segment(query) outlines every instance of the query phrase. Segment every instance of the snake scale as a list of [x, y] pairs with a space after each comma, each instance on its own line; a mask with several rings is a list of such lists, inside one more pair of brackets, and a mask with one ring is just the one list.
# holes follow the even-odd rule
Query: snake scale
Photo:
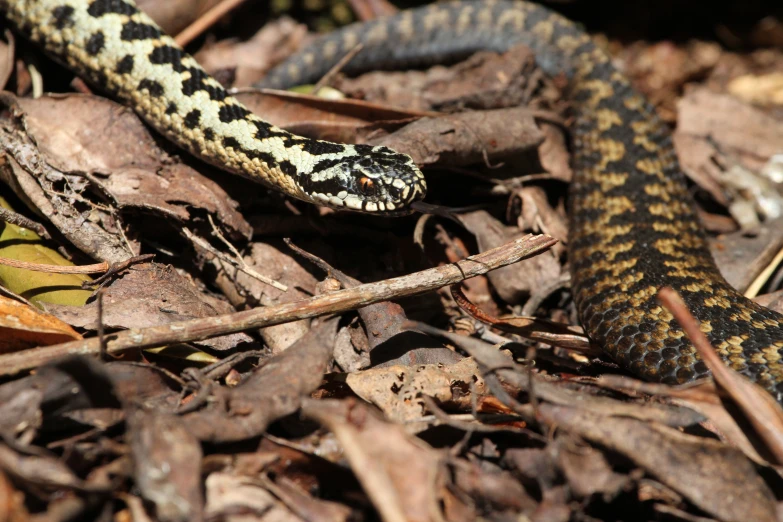
[[[574, 178], [569, 193], [569, 250], [573, 294], [581, 321], [589, 336], [625, 369], [646, 379], [678, 384], [708, 375], [708, 370], [669, 313], [656, 300], [657, 289], [667, 285], [677, 290], [700, 322], [701, 327], [727, 364], [767, 388], [779, 402], [783, 400], [783, 316], [743, 298], [725, 282], [714, 264], [673, 149], [670, 133], [647, 102], [613, 66], [609, 58], [578, 25], [537, 4], [506, 1], [461, 1], [405, 11], [393, 17], [351, 26], [323, 37], [276, 68], [264, 79], [263, 86], [280, 88], [316, 80], [361, 42], [363, 48], [344, 69], [347, 73], [428, 65], [459, 60], [478, 50], [503, 51], [521, 43], [531, 48], [545, 73], [566, 75], [575, 123], [572, 129]], [[154, 128], [189, 152], [230, 172], [243, 175], [294, 197], [322, 205], [385, 214], [403, 213], [427, 191], [423, 176], [408, 156], [380, 147], [335, 144], [292, 135], [256, 117], [234, 99], [131, 2], [123, 0], [0, 0], [0, 7], [17, 30], [93, 84], [128, 104]]]

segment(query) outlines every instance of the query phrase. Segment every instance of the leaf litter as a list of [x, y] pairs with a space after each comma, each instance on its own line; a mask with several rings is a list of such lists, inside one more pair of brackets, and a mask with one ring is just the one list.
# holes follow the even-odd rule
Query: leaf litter
[[[562, 78], [544, 76], [527, 47], [476, 55], [458, 65], [345, 78], [337, 72], [329, 81], [339, 98], [246, 89], [238, 94], [251, 109], [289, 130], [316, 138], [386, 145], [412, 154], [427, 170], [431, 203], [467, 209], [451, 215], [391, 219], [343, 214], [294, 202], [197, 162], [149, 131], [132, 112], [96, 94], [29, 95], [39, 78], [13, 50], [28, 43], [8, 39], [0, 131], [2, 195], [28, 222], [42, 225], [46, 238], [8, 221], [0, 238], [0, 254], [29, 263], [28, 270], [0, 265], [2, 333], [0, 360], [0, 503], [10, 519], [193, 520], [507, 520], [782, 520], [781, 411], [762, 391], [716, 365], [717, 380], [679, 387], [639, 382], [613, 366], [580, 331], [568, 290], [565, 187], [571, 176]], [[728, 52], [713, 40], [686, 43], [610, 43], [626, 71], [675, 127], [676, 150], [691, 181], [720, 266], [735, 285], [755, 295], [779, 289], [779, 180], [774, 177], [783, 128], [775, 64], [783, 64], [780, 51]], [[303, 26], [284, 18], [247, 30], [243, 6], [202, 46], [196, 57], [228, 86], [245, 88], [309, 37]], [[37, 273], [35, 265], [83, 265], [102, 262], [122, 268], [84, 290], [86, 275]], [[155, 13], [176, 30], [203, 23], [192, 16], [177, 20], [177, 9], [196, 12], [188, 2]], [[47, 89], [72, 76], [44, 60], [41, 76]], [[360, 16], [389, 9], [388, 3], [351, 1]], [[155, 254], [154, 261], [117, 266], [139, 254]], [[773, 24], [761, 32], [768, 41], [781, 28]]]

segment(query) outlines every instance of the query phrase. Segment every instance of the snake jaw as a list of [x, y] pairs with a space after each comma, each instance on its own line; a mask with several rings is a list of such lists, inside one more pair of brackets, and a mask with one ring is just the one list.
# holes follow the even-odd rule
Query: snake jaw
[[323, 168], [316, 168], [307, 175], [299, 177], [299, 184], [304, 194], [314, 203], [332, 208], [384, 215], [401, 215], [411, 213], [409, 207], [413, 202], [423, 199], [426, 193], [426, 183], [422, 173], [409, 156], [395, 152], [385, 147], [372, 147], [365, 145], [346, 146], [346, 153], [341, 157], [326, 161]]

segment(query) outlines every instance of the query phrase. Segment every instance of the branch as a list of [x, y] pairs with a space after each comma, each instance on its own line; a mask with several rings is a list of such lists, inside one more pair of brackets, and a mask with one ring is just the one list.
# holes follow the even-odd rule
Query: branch
[[[555, 244], [558, 240], [546, 235], [529, 235], [458, 262], [391, 279], [367, 284], [295, 302], [253, 309], [220, 316], [201, 318], [152, 327], [126, 330], [105, 336], [106, 352], [112, 354], [176, 343], [192, 342], [243, 331], [261, 328], [308, 318], [352, 310], [383, 301], [418, 295], [474, 277], [538, 254]], [[63, 356], [79, 354], [100, 354], [100, 342], [97, 337], [82, 340], [0, 355], [0, 375], [10, 375], [35, 368]]]

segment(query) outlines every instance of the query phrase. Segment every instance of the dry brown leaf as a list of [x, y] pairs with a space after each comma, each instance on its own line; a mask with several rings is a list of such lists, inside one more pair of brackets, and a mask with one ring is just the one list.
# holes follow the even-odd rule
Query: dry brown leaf
[[566, 435], [561, 435], [556, 438], [552, 449], [558, 464], [575, 495], [583, 498], [587, 498], [599, 493], [606, 502], [614, 498], [624, 489], [631, 486], [633, 479], [629, 474], [620, 474], [613, 470], [606, 456], [600, 451], [576, 439]]
[[12, 476], [44, 488], [94, 492], [105, 494], [110, 486], [108, 480], [101, 483], [90, 483], [83, 480], [76, 474], [67, 465], [57, 458], [51, 455], [27, 455], [16, 451], [3, 443], [0, 447], [0, 469]]
[[[568, 140], [563, 129], [547, 122], [540, 122], [540, 128], [545, 138], [539, 149], [539, 155], [541, 164], [544, 170], [555, 179], [566, 182], [570, 182], [573, 174], [570, 164], [570, 155], [568, 151]], [[560, 239], [565, 239], [558, 235], [554, 235]]]
[[14, 67], [15, 42], [13, 33], [6, 30], [5, 35], [8, 41], [0, 41], [0, 89], [5, 90], [7, 89], [7, 84], [13, 72]]
[[[545, 233], [560, 240], [560, 243], [553, 248], [553, 252], [560, 255], [565, 251], [565, 244], [567, 244], [568, 232], [567, 220], [564, 213], [552, 208], [549, 202], [549, 194], [541, 186], [530, 185], [514, 190], [514, 196], [518, 198], [521, 209], [517, 218], [517, 226], [519, 230]], [[545, 286], [550, 281], [545, 281], [538, 287]]]
[[179, 417], [169, 413], [159, 412], [148, 412], [137, 408], [127, 414], [128, 436], [134, 463], [134, 475], [135, 483], [146, 500], [154, 504], [157, 518], [164, 522], [199, 522], [203, 519], [200, 469], [201, 465], [202, 453], [200, 444], [186, 428]]
[[[489, 279], [498, 295], [507, 303], [518, 303], [524, 301], [530, 294], [533, 289], [549, 285], [560, 278], [562, 274], [562, 267], [558, 258], [550, 253], [546, 253], [520, 263], [499, 269], [488, 274]], [[476, 236], [478, 246], [481, 251], [500, 245], [515, 237], [519, 237], [522, 233], [515, 227], [506, 226], [487, 212], [482, 210], [460, 214], [460, 220], [470, 232]]]
[[369, 72], [356, 78], [341, 78], [334, 85], [346, 94], [379, 103], [422, 110], [443, 110], [449, 112], [459, 108], [490, 109], [524, 106], [528, 104], [541, 76], [537, 75], [533, 52], [527, 46], [516, 46], [505, 53], [480, 52], [462, 62], [450, 67], [436, 66], [425, 71]]
[[[233, 520], [232, 515], [241, 510], [250, 513], [263, 513], [263, 519], [285, 522], [299, 522], [303, 520], [290, 512], [275, 496], [255, 482], [251, 477], [247, 477], [230, 472], [215, 472], [209, 474], [205, 481], [206, 499], [205, 514], [209, 520]], [[254, 517], [255, 520], [262, 520]]]
[[397, 8], [387, 0], [349, 0], [349, 4], [359, 20], [364, 21], [380, 17], [393, 15], [398, 12]]
[[0, 471], [0, 506], [3, 506], [5, 520], [8, 522], [22, 522], [30, 520], [31, 517], [24, 504], [24, 493], [16, 488], [5, 472]]
[[734, 154], [749, 170], [758, 171], [771, 156], [780, 152], [780, 144], [783, 140], [783, 123], [764, 111], [754, 107], [730, 95], [716, 93], [706, 88], [693, 88], [688, 91], [678, 104], [679, 115], [677, 128], [674, 138], [683, 169], [688, 175], [697, 174], [704, 166], [704, 157], [681, 150], [678, 140], [683, 135], [708, 140], [718, 145], [722, 150]]
[[713, 68], [721, 57], [722, 51], [720, 45], [714, 42], [704, 42], [695, 40], [683, 45], [678, 45], [670, 41], [655, 43], [640, 42], [629, 46], [623, 52], [625, 71], [634, 81], [635, 85], [648, 96], [660, 114], [667, 120], [672, 121], [676, 119], [676, 103], [685, 84], [693, 79], [701, 77]]
[[421, 395], [432, 396], [438, 404], [457, 402], [469, 407], [470, 394], [467, 392], [473, 383], [476, 394], [483, 395], [485, 387], [479, 370], [473, 358], [466, 358], [452, 365], [426, 364], [413, 367], [395, 366], [367, 370], [351, 374], [346, 377], [346, 383], [357, 395], [380, 408], [390, 420], [401, 423], [421, 418], [427, 411]]
[[[227, 303], [203, 294], [189, 281], [172, 267], [153, 263], [145, 263], [133, 267], [113, 280], [111, 285], [104, 290], [102, 322], [106, 327], [128, 329], [160, 325], [197, 317], [208, 317], [233, 312], [233, 308]], [[98, 303], [94, 300], [83, 307], [47, 304], [45, 309], [73, 326], [96, 330], [98, 322]], [[197, 342], [197, 344], [219, 350], [231, 349], [242, 343], [250, 343], [254, 340], [244, 332]]]
[[375, 412], [365, 405], [351, 401], [317, 400], [305, 399], [301, 408], [305, 415], [319, 422], [332, 432], [341, 443], [346, 459], [383, 519], [388, 522], [425, 521], [435, 520], [434, 513], [439, 513], [438, 498], [441, 494], [443, 476], [439, 469], [440, 457], [437, 452], [421, 441], [407, 434], [401, 426], [385, 422]]
[[437, 117], [425, 117], [413, 122], [386, 136], [368, 139], [368, 143], [377, 146], [384, 146], [397, 150], [403, 150], [419, 165], [437, 164], [456, 166], [469, 165], [484, 161], [494, 164], [499, 161], [539, 147], [544, 141], [544, 137], [536, 124], [533, 112], [525, 107], [482, 111], [473, 111]]
[[107, 192], [123, 210], [132, 207], [156, 211], [164, 216], [181, 221], [187, 221], [195, 209], [202, 209], [215, 215], [228, 230], [242, 237], [250, 236], [250, 227], [236, 209], [237, 205], [218, 184], [181, 162], [174, 161], [161, 147], [145, 125], [129, 109], [103, 98], [83, 95], [50, 96], [34, 99], [15, 99], [23, 113], [26, 129], [35, 141], [48, 164], [65, 173], [93, 174], [100, 183], [100, 189]]
[[248, 90], [236, 92], [236, 98], [250, 109], [276, 125], [290, 131], [310, 137], [327, 140], [356, 142], [358, 135], [381, 129], [395, 129], [406, 122], [425, 116], [438, 115], [428, 112], [406, 110], [364, 101], [343, 99], [339, 100], [329, 99], [311, 95], [271, 90]]
[[27, 305], [4, 296], [0, 296], [0, 353], [7, 353], [33, 347], [50, 345], [83, 338], [82, 336], [61, 320], [51, 315], [43, 313]]
[[163, 28], [166, 33], [173, 35], [178, 33], [197, 19], [199, 15], [220, 2], [222, 0], [169, 0], [162, 2], [155, 0], [137, 0], [137, 6], [152, 18]]
[[332, 319], [319, 323], [293, 345], [281, 353], [272, 357], [234, 388], [216, 387], [213, 393], [222, 399], [210, 401], [201, 409], [186, 414], [182, 418], [190, 432], [200, 440], [214, 442], [228, 442], [244, 440], [261, 435], [271, 422], [296, 411], [299, 407], [301, 397], [309, 395], [320, 385], [331, 356], [334, 339], [336, 335], [337, 321]]
[[754, 465], [741, 452], [718, 441], [684, 434], [674, 429], [633, 419], [605, 416], [566, 406], [558, 406], [544, 403], [539, 406], [539, 415], [544, 422], [622, 454], [662, 482], [687, 498], [700, 509], [726, 522], [744, 522], [748, 520], [759, 522], [773, 522], [777, 521], [775, 496], [756, 471]]
[[[301, 262], [285, 245], [275, 242], [253, 242], [243, 260], [248, 266], [287, 286], [289, 291], [284, 292], [249, 276], [243, 272], [238, 272], [228, 281], [229, 274], [219, 278], [218, 284], [226, 295], [237, 297], [232, 302], [236, 308], [248, 308], [294, 302], [308, 297], [316, 293], [317, 280], [310, 271], [303, 267]], [[309, 331], [310, 320], [302, 320], [262, 329], [261, 336], [273, 353], [278, 353], [290, 346]]]
[[761, 457], [734, 418], [728, 413], [719, 396], [713, 380], [708, 379], [695, 383], [678, 386], [644, 382], [626, 376], [606, 374], [593, 381], [600, 386], [633, 394], [644, 393], [658, 397], [665, 397], [670, 399], [672, 403], [684, 406], [703, 415], [709, 422], [702, 422], [702, 426], [712, 432], [726, 443], [739, 449], [750, 459], [762, 465], [767, 465], [768, 461]]
[[[233, 78], [231, 85], [236, 88], [249, 87], [262, 78], [263, 74], [302, 45], [307, 35], [306, 26], [284, 17], [264, 25], [256, 34], [246, 41], [221, 40], [213, 44], [207, 44], [194, 56], [206, 71], [218, 77], [225, 71], [231, 71]], [[166, 4], [170, 2], [156, 2], [156, 4]]]
[[729, 82], [727, 89], [729, 93], [747, 102], [756, 104], [767, 105], [783, 105], [783, 73], [779, 72], [773, 72], [773, 73], [761, 75], [744, 75], [736, 78]]
[[750, 237], [742, 232], [738, 231], [716, 237], [710, 239], [710, 247], [721, 273], [732, 286], [742, 292], [746, 291], [760, 274], [773, 262], [783, 246], [783, 217], [767, 222], [755, 235]]

